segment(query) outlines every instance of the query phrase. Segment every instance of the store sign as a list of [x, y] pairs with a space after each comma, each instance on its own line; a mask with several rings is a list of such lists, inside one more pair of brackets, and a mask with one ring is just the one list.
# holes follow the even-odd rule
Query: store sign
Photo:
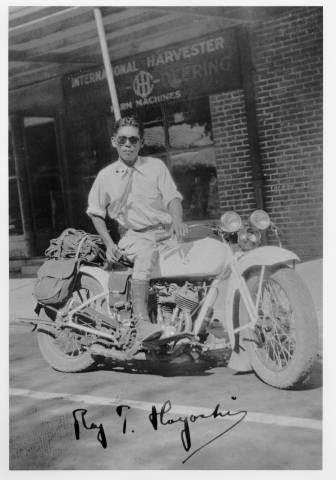
[[[133, 57], [112, 65], [113, 72], [120, 106], [121, 110], [149, 105], [160, 102], [205, 95], [240, 87], [240, 81], [239, 58], [234, 30], [227, 30], [210, 36], [201, 40], [175, 45], [162, 49]], [[64, 76], [64, 92], [68, 106], [75, 109], [81, 106], [106, 102], [109, 95], [105, 71], [103, 67]]]

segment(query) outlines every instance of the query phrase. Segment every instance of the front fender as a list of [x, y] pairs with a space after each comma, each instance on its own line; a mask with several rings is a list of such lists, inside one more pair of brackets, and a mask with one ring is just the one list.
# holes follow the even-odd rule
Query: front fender
[[249, 251], [239, 258], [237, 262], [236, 266], [240, 274], [243, 274], [245, 271], [254, 266], [271, 266], [279, 264], [287, 264], [293, 262], [299, 262], [300, 258], [296, 254], [289, 250], [280, 247], [274, 246], [264, 246], [253, 250]]
[[[264, 246], [243, 254], [237, 261], [234, 266], [239, 274], [243, 276], [246, 271], [253, 267], [260, 266], [271, 266], [291, 263], [300, 261], [299, 257], [291, 251], [275, 246]], [[224, 316], [231, 344], [235, 344], [233, 321], [234, 316], [237, 315], [235, 300], [235, 294], [239, 288], [238, 282], [232, 274], [227, 281], [225, 296]], [[247, 371], [251, 369], [249, 359], [245, 350], [240, 349], [239, 353], [233, 352], [229, 363], [229, 367], [239, 371]]]

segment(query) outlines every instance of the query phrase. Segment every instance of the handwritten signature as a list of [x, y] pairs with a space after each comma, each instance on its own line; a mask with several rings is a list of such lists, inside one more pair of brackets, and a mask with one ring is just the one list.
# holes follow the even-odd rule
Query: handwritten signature
[[[182, 462], [184, 464], [192, 457], [201, 450], [215, 441], [231, 430], [244, 420], [247, 414], [247, 410], [242, 410], [233, 412], [229, 410], [223, 411], [220, 410], [220, 404], [217, 404], [210, 414], [192, 414], [175, 418], [170, 418], [166, 415], [171, 415], [172, 405], [170, 399], [164, 402], [159, 411], [155, 405], [153, 405], [150, 413], [147, 418], [156, 432], [160, 426], [164, 426], [181, 423], [182, 427], [180, 431], [180, 435], [183, 448], [188, 453], [192, 447], [192, 440], [190, 424], [194, 424], [200, 420], [213, 418], [216, 419], [225, 417], [229, 419], [232, 417], [235, 421], [227, 427], [227, 428], [191, 452]], [[74, 422], [74, 428], [76, 441], [80, 439], [83, 430], [97, 430], [97, 440], [103, 448], [107, 448], [107, 440], [105, 430], [102, 423], [98, 424], [92, 422], [88, 422], [86, 417], [88, 413], [87, 409], [79, 408], [72, 411]], [[126, 435], [127, 413], [132, 407], [125, 404], [121, 404], [116, 407], [116, 412], [119, 417], [123, 417], [122, 433]]]

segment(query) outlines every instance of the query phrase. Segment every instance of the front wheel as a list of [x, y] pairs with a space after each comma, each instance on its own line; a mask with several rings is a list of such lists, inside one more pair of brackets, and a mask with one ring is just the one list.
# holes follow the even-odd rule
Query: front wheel
[[[265, 277], [259, 293], [258, 320], [253, 329], [246, 329], [241, 332], [240, 343], [248, 352], [251, 364], [256, 374], [266, 383], [277, 388], [292, 388], [303, 382], [308, 378], [316, 358], [318, 345], [318, 331], [317, 320], [314, 305], [310, 293], [302, 280], [296, 272], [288, 268], [282, 268]], [[254, 304], [257, 300], [259, 281], [259, 276], [253, 275], [247, 282]], [[244, 303], [241, 298], [239, 316], [241, 325], [248, 324], [249, 318]]]

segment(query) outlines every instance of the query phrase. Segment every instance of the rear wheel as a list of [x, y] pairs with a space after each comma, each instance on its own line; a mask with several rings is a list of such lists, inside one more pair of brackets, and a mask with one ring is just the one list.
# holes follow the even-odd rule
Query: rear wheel
[[[318, 339], [318, 331], [317, 320], [314, 305], [309, 291], [297, 273], [288, 268], [282, 268], [266, 277], [261, 287], [259, 304], [257, 308], [259, 318], [253, 330], [247, 329], [241, 332], [241, 344], [248, 351], [252, 367], [258, 376], [265, 382], [277, 388], [292, 388], [303, 382], [308, 378], [317, 355]], [[256, 302], [260, 276], [254, 275], [247, 282], [254, 303]], [[241, 299], [240, 304], [240, 325], [248, 324], [249, 318], [245, 306]]]
[[[43, 356], [48, 363], [56, 370], [67, 372], [79, 372], [87, 370], [95, 364], [95, 362], [90, 353], [89, 348], [94, 340], [94, 336], [90, 334], [74, 331], [69, 328], [59, 328], [55, 322], [55, 326], [40, 326], [37, 335], [38, 345]], [[95, 295], [101, 293], [101, 287], [95, 280], [83, 274], [79, 279], [71, 297], [68, 301], [67, 307], [74, 308]], [[48, 309], [42, 308], [39, 316], [51, 320], [55, 321], [55, 312]], [[106, 311], [106, 306], [103, 300], [97, 300], [90, 307], [102, 312]], [[93, 326], [89, 319], [76, 320], [83, 325], [91, 327]]]

